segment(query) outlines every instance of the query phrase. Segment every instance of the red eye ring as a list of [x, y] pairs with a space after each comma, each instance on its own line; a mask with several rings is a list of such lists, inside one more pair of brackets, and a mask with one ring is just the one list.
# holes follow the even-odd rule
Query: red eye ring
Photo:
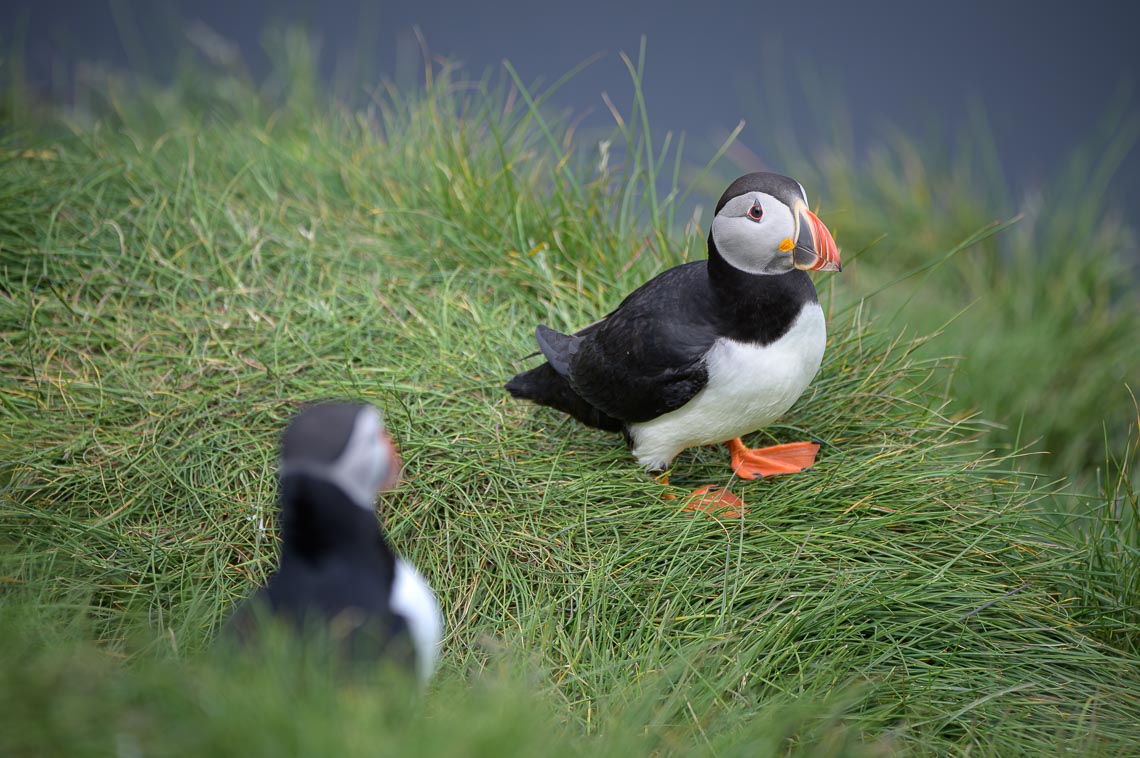
[[755, 202], [750, 208], [747, 213], [748, 218], [754, 221], [760, 221], [763, 217], [763, 209], [759, 202]]

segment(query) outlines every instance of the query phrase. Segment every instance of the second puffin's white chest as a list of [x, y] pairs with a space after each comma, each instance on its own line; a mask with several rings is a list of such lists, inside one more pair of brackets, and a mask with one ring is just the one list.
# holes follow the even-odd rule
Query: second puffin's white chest
[[438, 657], [443, 628], [443, 620], [437, 599], [424, 577], [410, 564], [402, 559], [397, 559], [390, 604], [393, 610], [404, 617], [411, 635], [416, 655], [417, 675], [422, 683], [426, 683], [434, 671]]
[[804, 307], [788, 332], [775, 342], [762, 346], [720, 338], [706, 355], [707, 385], [684, 406], [650, 421], [630, 425], [634, 457], [649, 469], [664, 469], [680, 451], [690, 446], [720, 443], [767, 426], [785, 413], [805, 390], [819, 369], [826, 344], [826, 329], [821, 307], [815, 303]]

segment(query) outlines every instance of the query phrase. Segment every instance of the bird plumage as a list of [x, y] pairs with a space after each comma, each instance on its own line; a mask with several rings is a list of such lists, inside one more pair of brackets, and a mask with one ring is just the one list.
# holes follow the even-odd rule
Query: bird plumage
[[413, 567], [393, 552], [378, 524], [372, 503], [377, 490], [395, 483], [400, 461], [385, 434], [378, 412], [369, 406], [350, 404], [322, 404], [309, 409], [296, 419], [283, 438], [280, 483], [281, 550], [278, 568], [234, 616], [229, 627], [244, 642], [257, 637], [260, 616], [278, 618], [304, 637], [313, 632], [326, 633], [340, 656], [355, 664], [384, 660], [412, 669], [425, 682], [434, 669], [443, 624], [436, 599], [424, 579]]
[[[822, 358], [825, 330], [814, 285], [803, 268], [838, 270], [838, 253], [826, 229], [806, 207], [802, 186], [792, 180], [769, 174], [750, 174], [735, 181], [721, 198], [708, 239], [708, 258], [668, 269], [634, 291], [603, 319], [573, 334], [563, 334], [540, 324], [535, 336], [546, 362], [511, 379], [505, 387], [513, 396], [555, 408], [588, 425], [625, 434], [640, 462], [650, 468], [664, 468], [683, 447], [724, 441], [763, 426], [788, 409], [814, 375]], [[661, 421], [691, 406], [700, 411], [685, 418], [681, 426], [702, 428], [690, 435]]]

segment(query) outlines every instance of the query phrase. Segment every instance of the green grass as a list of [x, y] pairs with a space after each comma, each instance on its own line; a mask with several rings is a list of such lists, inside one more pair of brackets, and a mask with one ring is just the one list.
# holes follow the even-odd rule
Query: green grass
[[[908, 327], [919, 334], [941, 332], [927, 355], [955, 355], [957, 368], [948, 382], [956, 413], [978, 411], [992, 426], [984, 442], [1008, 453], [1030, 445], [1039, 454], [1031, 467], [1052, 477], [1070, 477], [1084, 494], [1095, 492], [1103, 475], [1106, 439], [1110, 450], [1123, 450], [1134, 426], [1134, 393], [1140, 380], [1140, 316], [1135, 294], [1140, 248], [1127, 200], [1109, 192], [1115, 170], [1140, 139], [1140, 116], [1123, 101], [1103, 116], [1083, 147], [1061, 163], [1050, 183], [1019, 196], [1003, 176], [996, 146], [981, 110], [971, 109], [970, 125], [958, 136], [937, 130], [923, 139], [897, 132], [860, 155], [843, 118], [835, 113], [838, 96], [831, 92], [815, 114], [817, 123], [836, 125], [810, 154], [789, 132], [768, 145], [806, 185], [820, 188], [811, 196], [841, 234], [839, 242], [849, 251], [873, 247], [845, 283], [846, 295], [868, 295], [909, 272], [921, 272], [878, 295], [875, 300], [894, 328]], [[981, 227], [1015, 219], [1013, 227], [942, 261], [950, 242], [965, 239]]]
[[[152, 89], [133, 79], [106, 81], [92, 113], [5, 131], [0, 162], [0, 508], [4, 540], [0, 710], [12, 716], [0, 739], [3, 753], [216, 752], [671, 753], [843, 755], [1125, 753], [1140, 734], [1140, 668], [1136, 655], [1136, 499], [1127, 472], [1137, 459], [1135, 442], [1118, 448], [1115, 473], [1080, 530], [1048, 528], [1036, 505], [1056, 489], [1021, 471], [1016, 458], [988, 456], [974, 440], [987, 427], [955, 410], [957, 379], [934, 338], [907, 337], [891, 300], [853, 298], [881, 248], [852, 246], [845, 216], [827, 219], [859, 264], [820, 283], [831, 331], [822, 374], [783, 422], [759, 436], [785, 442], [807, 434], [825, 442], [817, 470], [802, 476], [731, 485], [752, 507], [741, 521], [688, 516], [637, 468], [619, 440], [509, 399], [500, 387], [530, 351], [536, 321], [564, 329], [588, 323], [658, 270], [704, 254], [700, 229], [677, 229], [683, 163], [662, 136], [651, 142], [639, 94], [613, 136], [622, 161], [599, 173], [595, 156], [570, 148], [571, 118], [548, 111], [542, 94], [436, 67], [423, 93], [380, 91], [362, 114], [321, 102], [302, 42], [291, 39], [278, 78], [296, 86], [259, 94], [241, 74], [198, 69], [174, 89]], [[275, 463], [277, 436], [300, 402], [347, 395], [379, 404], [406, 460], [406, 480], [381, 506], [392, 541], [423, 570], [442, 597], [448, 632], [441, 674], [423, 700], [405, 700], [382, 682], [342, 688], [280, 651], [266, 659], [232, 661], [209, 646], [224, 616], [273, 566]], [[707, 448], [680, 456], [672, 474], [675, 491], [710, 482], [728, 484], [724, 451]], [[979, 232], [932, 227], [930, 249], [947, 252]], [[659, 192], [654, 180], [672, 175], [674, 192]]]

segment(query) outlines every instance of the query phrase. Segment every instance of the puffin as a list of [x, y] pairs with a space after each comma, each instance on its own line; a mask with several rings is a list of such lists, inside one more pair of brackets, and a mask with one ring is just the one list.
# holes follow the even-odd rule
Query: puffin
[[[755, 172], [739, 177], [729, 185], [717, 202], [707, 241], [707, 258], [667, 269], [631, 293], [610, 314], [570, 335], [539, 324], [534, 335], [545, 362], [512, 378], [504, 386], [513, 397], [552, 407], [588, 426], [623, 434], [636, 461], [668, 483], [667, 472], [677, 454], [690, 447], [726, 443], [735, 475], [745, 479], [801, 472], [813, 466], [820, 444], [807, 440], [754, 449], [746, 446], [741, 437], [770, 425], [788, 411], [809, 385], [821, 365], [827, 337], [824, 316], [809, 271], [841, 271], [840, 253], [831, 232], [810, 208], [804, 187], [793, 179], [773, 173]], [[707, 494], [709, 486], [693, 494]]]
[[320, 629], [337, 658], [355, 666], [387, 660], [426, 683], [435, 669], [443, 626], [438, 600], [422, 574], [393, 551], [377, 521], [375, 503], [379, 492], [393, 488], [400, 476], [400, 457], [385, 429], [380, 411], [369, 404], [331, 402], [316, 404], [299, 413], [282, 436], [279, 473], [281, 549], [278, 569], [237, 611], [229, 622], [229, 635], [245, 645], [256, 639], [262, 623], [283, 620], [286, 627], [304, 636]]

